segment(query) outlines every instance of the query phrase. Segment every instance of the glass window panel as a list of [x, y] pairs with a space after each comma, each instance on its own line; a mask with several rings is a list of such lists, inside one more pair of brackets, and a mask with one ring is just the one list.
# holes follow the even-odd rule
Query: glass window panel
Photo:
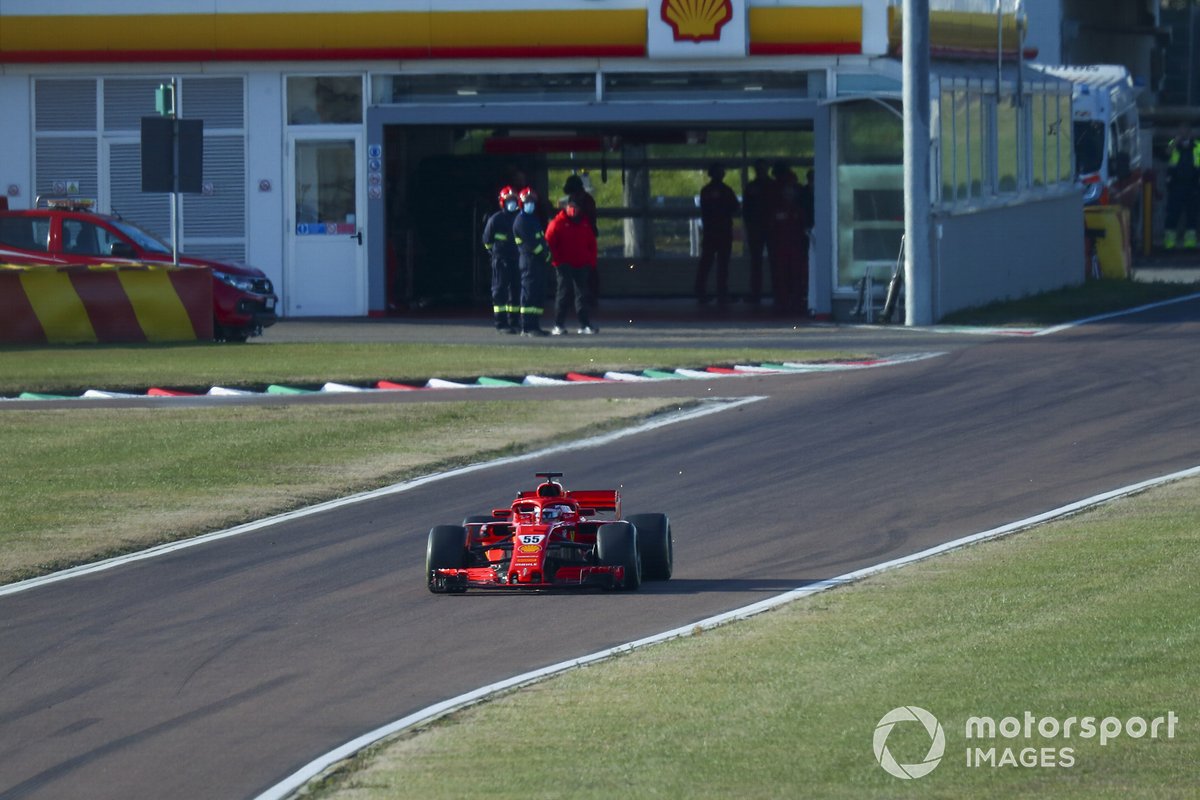
[[46, 216], [8, 216], [0, 218], [0, 244], [25, 250], [43, 252], [47, 251], [49, 246], [50, 218]]
[[1051, 153], [1050, 146], [1052, 139], [1050, 128], [1047, 118], [1047, 95], [1041, 88], [1030, 95], [1029, 100], [1032, 139], [1031, 144], [1031, 182], [1034, 187], [1046, 186], [1048, 173], [1047, 169], [1048, 159]]
[[295, 217], [297, 225], [319, 224], [341, 226], [356, 223], [355, 172], [355, 144], [353, 140], [332, 141], [298, 141], [296, 145], [295, 168]]
[[105, 228], [90, 222], [81, 220], [65, 219], [62, 223], [63, 248], [65, 252], [79, 255], [98, 256], [113, 256], [112, 245], [120, 240], [116, 235]]
[[292, 76], [287, 78], [288, 123], [292, 125], [333, 124], [357, 124], [362, 122], [362, 80], [360, 76]]
[[[894, 262], [898, 256], [903, 229], [902, 225], [898, 228], [892, 227], [878, 228], [857, 227], [854, 232], [853, 247], [853, 256], [856, 261]], [[883, 276], [877, 272], [875, 278], [882, 280]]]
[[949, 90], [942, 90], [939, 95], [939, 124], [941, 199], [943, 203], [951, 203], [955, 201], [957, 144], [955, 140], [954, 93]]
[[570, 98], [595, 99], [596, 73], [557, 73], [552, 71], [539, 73], [474, 73], [423, 75], [383, 75], [373, 77], [371, 93], [373, 104], [384, 104], [422, 102], [430, 100], [447, 101], [478, 102], [481, 96], [522, 96], [560, 100]]
[[668, 92], [747, 97], [760, 97], [766, 95], [800, 97], [807, 96], [809, 89], [809, 72], [747, 71], [724, 71], [720, 72], [634, 72], [630, 73], [604, 72], [604, 90], [606, 95], [621, 96], [632, 94]]
[[985, 156], [987, 150], [986, 141], [987, 123], [984, 96], [978, 88], [967, 91], [967, 119], [966, 142], [968, 190], [969, 196], [977, 198], [982, 196], [986, 185]]
[[972, 128], [970, 96], [966, 90], [960, 89], [954, 92], [954, 148], [955, 166], [954, 170], [956, 182], [955, 192], [958, 199], [968, 199], [972, 196], [971, 187], [971, 168], [970, 133]]
[[997, 121], [997, 192], [1004, 194], [1015, 193], [1019, 188], [1019, 158], [1020, 142], [1018, 120], [1018, 113], [1013, 92], [1008, 92], [1001, 95], [997, 107], [996, 117]]
[[1058, 95], [1058, 181], [1064, 183], [1071, 183], [1074, 179], [1074, 153], [1072, 133], [1072, 122], [1071, 99], [1069, 94], [1063, 93]]
[[884, 164], [901, 162], [903, 157], [903, 131], [900, 117], [893, 113], [874, 104], [856, 104], [852, 112], [839, 116], [839, 141], [842, 152], [842, 163], [867, 164]]
[[868, 102], [841, 105], [837, 112], [839, 152], [836, 175], [837, 219], [837, 288], [848, 290], [869, 270], [880, 280], [895, 263], [904, 226], [902, 121], [886, 110]]

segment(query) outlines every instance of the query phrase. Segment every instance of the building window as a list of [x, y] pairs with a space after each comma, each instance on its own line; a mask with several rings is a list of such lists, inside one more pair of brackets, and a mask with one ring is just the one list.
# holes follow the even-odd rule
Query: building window
[[1013, 194], [1021, 188], [1019, 177], [1020, 173], [1021, 139], [1020, 119], [1015, 94], [1010, 91], [1002, 94], [996, 107], [996, 194]]
[[293, 125], [343, 124], [361, 124], [363, 120], [363, 93], [361, 76], [290, 76], [286, 79], [288, 124]]
[[838, 223], [837, 288], [848, 290], [869, 271], [875, 279], [883, 281], [895, 264], [904, 230], [903, 167], [903, 138], [902, 121], [896, 113], [872, 103], [856, 102], [842, 105], [837, 111], [838, 153], [836, 180]]
[[1001, 85], [1001, 93], [997, 98], [994, 82], [977, 79], [942, 79], [938, 96], [940, 151], [939, 161], [941, 204], [979, 203], [993, 197], [1006, 197], [1031, 188], [1044, 188], [1072, 182], [1071, 124], [1069, 85], [1034, 82], [1023, 87], [1022, 102], [1018, 105], [1014, 85]]
[[479, 102], [486, 100], [499, 101], [526, 98], [533, 100], [561, 100], [568, 99], [590, 101], [595, 100], [597, 80], [594, 72], [572, 73], [568, 72], [518, 73], [473, 73], [374, 75], [371, 81], [371, 99], [373, 104], [385, 104], [435, 102]]

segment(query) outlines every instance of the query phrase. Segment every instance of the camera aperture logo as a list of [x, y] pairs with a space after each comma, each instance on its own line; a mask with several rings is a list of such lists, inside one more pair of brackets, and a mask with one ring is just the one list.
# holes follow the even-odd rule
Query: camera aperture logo
[[[1040, 716], [1026, 709], [1020, 716], [1012, 715], [998, 719], [988, 716], [969, 716], [964, 723], [965, 766], [976, 768], [1071, 768], [1077, 764], [1076, 740], [1097, 740], [1099, 748], [1106, 748], [1119, 739], [1174, 739], [1180, 719], [1174, 711], [1152, 717], [1132, 716], [1127, 718], [1072, 715], [1064, 718]], [[924, 777], [938, 766], [945, 752], [946, 740], [942, 725], [928, 710], [915, 706], [901, 706], [890, 711], [880, 719], [874, 731], [873, 748], [877, 763], [892, 776], [906, 780]], [[930, 746], [923, 760], [910, 764], [899, 763], [887, 746], [889, 736], [898, 724], [914, 722], [922, 725], [930, 740]], [[915, 731], [901, 735], [908, 753], [913, 753]]]
[[[891, 710], [880, 719], [874, 732], [873, 743], [876, 760], [883, 769], [895, 777], [907, 780], [923, 777], [933, 771], [941, 761], [945, 748], [945, 735], [942, 726], [930, 712], [917, 706], [903, 706]], [[921, 762], [913, 764], [899, 764], [887, 748], [887, 739], [896, 725], [903, 722], [916, 722], [923, 725], [931, 740], [929, 750]]]

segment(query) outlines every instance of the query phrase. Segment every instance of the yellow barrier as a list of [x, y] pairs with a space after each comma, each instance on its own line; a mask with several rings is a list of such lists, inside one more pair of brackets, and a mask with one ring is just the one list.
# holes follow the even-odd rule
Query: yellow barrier
[[1109, 278], [1128, 278], [1132, 259], [1129, 229], [1129, 210], [1122, 206], [1089, 206], [1084, 209], [1086, 229], [1095, 236], [1095, 252], [1099, 263], [1100, 277]]

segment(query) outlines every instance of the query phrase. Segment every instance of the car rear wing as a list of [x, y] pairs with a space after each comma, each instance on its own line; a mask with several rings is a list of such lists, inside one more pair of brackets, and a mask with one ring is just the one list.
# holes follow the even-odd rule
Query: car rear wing
[[597, 511], [612, 511], [619, 518], [621, 514], [620, 509], [620, 496], [618, 490], [580, 490], [567, 492], [567, 496], [577, 502], [581, 508], [593, 509]]

